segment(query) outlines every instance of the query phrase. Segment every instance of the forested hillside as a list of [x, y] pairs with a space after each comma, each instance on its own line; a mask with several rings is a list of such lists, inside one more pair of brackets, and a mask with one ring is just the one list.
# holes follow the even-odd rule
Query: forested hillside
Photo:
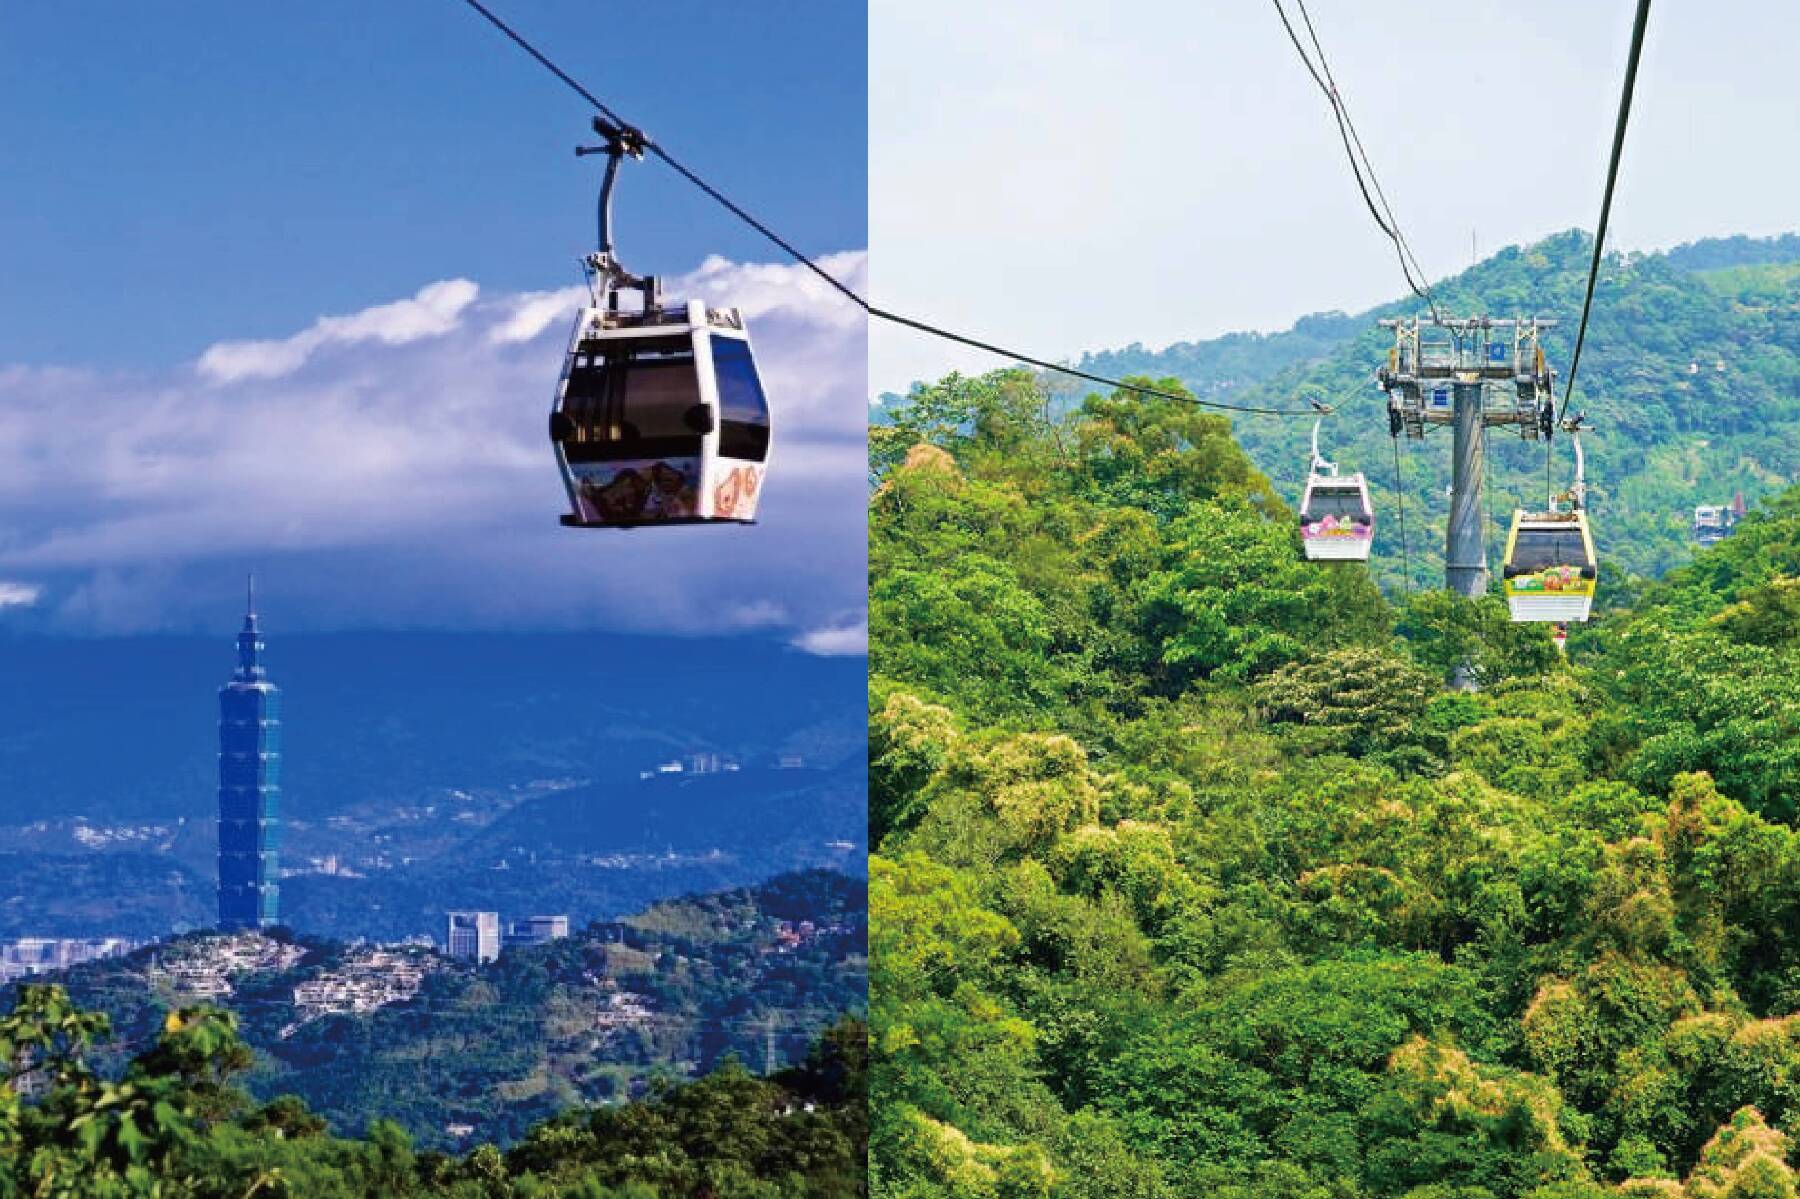
[[[1797, 1193], [1791, 1138], [1800, 1123], [1800, 769], [1800, 494], [1776, 498], [1726, 541], [1573, 639], [1565, 662], [1540, 626], [1511, 626], [1498, 599], [1470, 603], [1425, 590], [1391, 606], [1361, 568], [1302, 563], [1292, 514], [1219, 418], [1180, 404], [1096, 396], [1059, 420], [1027, 373], [1007, 372], [923, 388], [871, 434], [877, 485], [871, 499], [872, 1189], [887, 1199], [1737, 1199]], [[1602, 324], [1590, 364], [1596, 421], [1656, 432], [1673, 454], [1698, 435], [1655, 378], [1638, 382]], [[1665, 264], [1630, 265], [1658, 286], [1608, 298], [1600, 310], [1685, 304], [1697, 294]], [[1498, 264], [1551, 286], [1579, 246], [1506, 257]], [[1784, 452], [1741, 411], [1740, 444]], [[1457, 662], [1473, 665], [1478, 692], [1445, 689]], [[1624, 502], [1615, 489], [1599, 510], [1610, 521]]]
[[[119, 1066], [122, 1052], [154, 1041], [167, 1015], [204, 997], [232, 1014], [250, 1055], [240, 1083], [261, 1100], [294, 1094], [341, 1133], [360, 1136], [381, 1120], [404, 1129], [419, 1146], [446, 1150], [481, 1141], [510, 1146], [536, 1124], [567, 1108], [641, 1098], [656, 1081], [702, 1076], [733, 1057], [767, 1073], [801, 1060], [823, 1031], [847, 1015], [860, 1017], [866, 1002], [866, 901], [863, 881], [822, 870], [779, 877], [752, 888], [666, 901], [621, 922], [597, 923], [544, 946], [508, 949], [497, 962], [479, 966], [418, 948], [384, 951], [372, 962], [370, 948], [314, 938], [286, 941], [205, 933], [164, 942], [124, 958], [76, 967], [59, 980], [78, 1005], [105, 1013], [118, 1040], [94, 1053], [98, 1066]], [[339, 998], [302, 1002], [305, 993], [336, 988]]]
[[[1800, 237], [1711, 239], [1659, 254], [1609, 254], [1600, 278], [1575, 408], [1586, 410], [1596, 431], [1584, 441], [1603, 569], [1656, 576], [1690, 558], [1689, 520], [1695, 504], [1728, 502], [1740, 489], [1753, 504], [1800, 478]], [[1351, 317], [1336, 313], [1307, 317], [1288, 332], [1182, 343], [1154, 352], [1138, 347], [1088, 357], [1082, 365], [1105, 374], [1177, 378], [1196, 395], [1235, 403], [1303, 408], [1306, 397], [1337, 407], [1323, 434], [1328, 458], [1371, 477], [1379, 511], [1374, 572], [1391, 595], [1404, 587], [1394, 454], [1374, 373], [1393, 342], [1376, 319], [1421, 312], [1424, 306], [1410, 299]], [[1434, 287], [1439, 306], [1447, 315], [1543, 316], [1560, 322], [1545, 338], [1546, 353], [1559, 372], [1567, 370], [1592, 246], [1589, 236], [1570, 231], [1529, 246], [1509, 248]], [[1418, 582], [1440, 578], [1450, 452], [1446, 435], [1399, 446], [1412, 564]], [[1546, 490], [1544, 446], [1495, 429], [1489, 443], [1489, 543], [1496, 560], [1513, 506], [1541, 504]], [[1235, 418], [1239, 442], [1285, 498], [1296, 503], [1304, 477], [1310, 422], [1250, 416]], [[1558, 443], [1554, 486], [1566, 487], [1572, 464], [1566, 444]]]
[[541, 1124], [509, 1152], [486, 1143], [458, 1156], [417, 1151], [404, 1129], [383, 1120], [362, 1140], [343, 1139], [293, 1095], [257, 1105], [233, 1083], [251, 1059], [230, 1013], [199, 1007], [174, 1010], [119, 1079], [108, 1081], [93, 1074], [86, 1058], [111, 1035], [104, 1015], [81, 1010], [57, 987], [30, 987], [0, 1017], [0, 1058], [16, 1069], [0, 1076], [0, 1195], [55, 1199], [566, 1199], [851, 1199], [864, 1193], [866, 1029], [848, 1019], [822, 1036], [802, 1064], [763, 1080], [733, 1061], [701, 1081], [663, 1089], [642, 1102], [566, 1112]]

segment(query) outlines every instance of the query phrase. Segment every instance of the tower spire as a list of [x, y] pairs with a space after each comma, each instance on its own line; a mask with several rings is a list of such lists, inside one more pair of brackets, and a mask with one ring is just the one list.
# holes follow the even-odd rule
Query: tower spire
[[235, 677], [240, 681], [256, 681], [262, 679], [265, 673], [260, 661], [260, 653], [263, 648], [255, 607], [254, 575], [247, 575], [246, 611], [243, 625], [237, 640], [238, 652], [238, 670]]

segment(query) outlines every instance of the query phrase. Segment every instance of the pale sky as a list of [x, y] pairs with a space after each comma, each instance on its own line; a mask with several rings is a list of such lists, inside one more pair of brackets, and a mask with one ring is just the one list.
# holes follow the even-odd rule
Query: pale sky
[[[872, 0], [870, 34], [870, 278], [877, 303], [1052, 359], [1139, 342], [1152, 347], [1244, 329], [1275, 330], [1312, 311], [1363, 309], [1404, 292], [1390, 247], [1362, 208], [1326, 102], [1304, 70], [1267, 0], [1138, 0], [1104, 5], [1087, 0]], [[1361, 0], [1311, 0], [1310, 10], [1367, 151], [1422, 265], [1434, 280], [1470, 265], [1472, 233], [1481, 253], [1596, 221], [1634, 5], [1628, 0]], [[1608, 246], [1644, 250], [1722, 234], [1766, 235], [1800, 228], [1800, 156], [1792, 152], [1800, 108], [1800, 8], [1761, 0], [1664, 4], [1652, 10]], [[988, 370], [1004, 361], [879, 323], [871, 331], [871, 395], [955, 369]]]

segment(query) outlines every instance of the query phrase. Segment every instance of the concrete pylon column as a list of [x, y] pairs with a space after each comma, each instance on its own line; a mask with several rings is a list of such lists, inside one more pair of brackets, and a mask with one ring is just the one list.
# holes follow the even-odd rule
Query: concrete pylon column
[[1454, 593], [1473, 599], [1484, 594], [1488, 583], [1484, 530], [1482, 525], [1484, 473], [1483, 439], [1486, 433], [1482, 422], [1483, 384], [1456, 382], [1454, 387], [1453, 432], [1453, 476], [1445, 559], [1446, 587]]

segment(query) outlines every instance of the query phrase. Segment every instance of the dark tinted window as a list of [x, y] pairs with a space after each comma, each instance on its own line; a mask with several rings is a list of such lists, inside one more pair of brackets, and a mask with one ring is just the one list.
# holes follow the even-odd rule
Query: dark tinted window
[[766, 398], [747, 342], [731, 337], [714, 337], [711, 342], [720, 404], [720, 456], [760, 462], [766, 458], [769, 441], [769, 413]]
[[1578, 530], [1571, 526], [1568, 530], [1520, 530], [1515, 543], [1514, 554], [1510, 564], [1517, 572], [1534, 573], [1553, 566], [1589, 566], [1584, 543]]
[[1303, 514], [1309, 521], [1317, 521], [1328, 515], [1340, 518], [1363, 518], [1365, 514], [1360, 492], [1351, 490], [1323, 490], [1314, 488]]
[[597, 462], [647, 458], [692, 457], [700, 455], [702, 439], [688, 422], [688, 413], [699, 401], [696, 370], [689, 342], [684, 337], [580, 356], [571, 368], [561, 410], [573, 427], [563, 446], [570, 462]]
[[687, 415], [691, 408], [700, 401], [692, 355], [680, 359], [634, 360], [626, 372], [623, 412], [628, 431], [646, 439], [695, 437]]

